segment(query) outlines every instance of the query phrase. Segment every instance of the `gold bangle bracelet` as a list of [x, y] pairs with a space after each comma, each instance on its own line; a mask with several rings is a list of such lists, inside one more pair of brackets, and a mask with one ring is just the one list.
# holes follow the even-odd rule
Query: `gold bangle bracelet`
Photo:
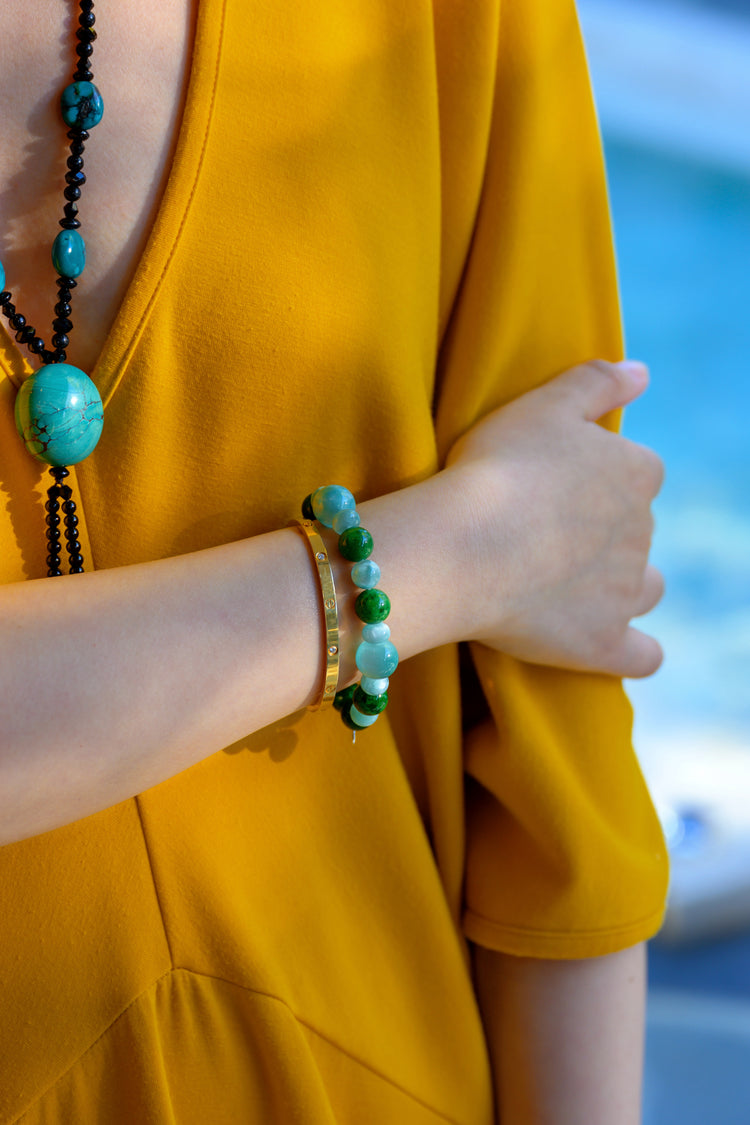
[[325, 634], [325, 646], [324, 650], [326, 665], [323, 695], [317, 702], [309, 706], [308, 710], [316, 711], [325, 709], [333, 703], [338, 683], [340, 656], [338, 610], [333, 573], [326, 546], [313, 521], [309, 520], [298, 520], [294, 523], [303, 532], [311, 549], [321, 589], [323, 602]]

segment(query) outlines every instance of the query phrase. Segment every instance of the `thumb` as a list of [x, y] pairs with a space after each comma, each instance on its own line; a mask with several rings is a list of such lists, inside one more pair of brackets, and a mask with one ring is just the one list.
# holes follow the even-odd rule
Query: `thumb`
[[642, 394], [648, 384], [648, 368], [638, 361], [627, 360], [616, 364], [596, 360], [578, 367], [568, 374], [569, 388], [572, 392], [577, 406], [585, 420], [593, 422], [610, 412], [626, 405]]

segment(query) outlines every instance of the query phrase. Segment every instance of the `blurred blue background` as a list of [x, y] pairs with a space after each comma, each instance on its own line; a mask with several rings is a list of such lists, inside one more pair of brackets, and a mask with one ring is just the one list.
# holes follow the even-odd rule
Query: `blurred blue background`
[[650, 1018], [645, 1099], [646, 1125], [750, 1123], [750, 590], [750, 443], [746, 433], [750, 391], [750, 0], [580, 0], [579, 6], [604, 137], [618, 256], [628, 355], [649, 362], [653, 380], [648, 394], [626, 413], [625, 434], [654, 447], [666, 461], [667, 480], [655, 508], [657, 523], [653, 556], [668, 580], [665, 600], [644, 623], [663, 643], [668, 657], [656, 677], [628, 686], [636, 708], [636, 747], [662, 817], [672, 856], [672, 880], [666, 923], [650, 954]]

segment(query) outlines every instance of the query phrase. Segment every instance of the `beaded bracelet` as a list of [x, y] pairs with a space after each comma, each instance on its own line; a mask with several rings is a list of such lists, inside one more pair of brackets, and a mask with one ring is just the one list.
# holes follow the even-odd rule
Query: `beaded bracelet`
[[326, 546], [312, 521], [306, 519], [301, 521], [295, 521], [295, 525], [302, 531], [306, 538], [315, 562], [323, 600], [325, 636], [324, 652], [326, 663], [326, 669], [323, 694], [319, 700], [307, 708], [313, 711], [324, 710], [334, 702], [339, 675], [340, 654], [337, 601], [333, 574]]
[[356, 599], [354, 608], [357, 616], [363, 623], [362, 639], [355, 652], [355, 662], [362, 676], [359, 682], [335, 694], [334, 706], [340, 711], [344, 724], [355, 733], [372, 725], [387, 706], [389, 678], [398, 665], [398, 652], [390, 640], [390, 629], [386, 622], [391, 607], [389, 597], [376, 586], [380, 579], [380, 568], [370, 558], [373, 548], [373, 539], [369, 532], [361, 526], [352, 492], [340, 486], [332, 485], [319, 488], [304, 500], [301, 511], [305, 520], [317, 520], [325, 527], [333, 529], [339, 537], [338, 545], [341, 556], [353, 563], [351, 577], [354, 585], [362, 591]]

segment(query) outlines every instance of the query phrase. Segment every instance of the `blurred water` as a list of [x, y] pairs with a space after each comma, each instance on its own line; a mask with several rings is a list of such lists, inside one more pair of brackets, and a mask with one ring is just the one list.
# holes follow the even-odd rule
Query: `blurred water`
[[649, 618], [647, 627], [663, 641], [668, 659], [653, 679], [629, 685], [637, 709], [636, 742], [646, 762], [662, 748], [680, 745], [750, 745], [750, 444], [746, 435], [750, 402], [750, 178], [612, 139], [606, 146], [629, 355], [648, 361], [653, 382], [647, 395], [626, 412], [625, 433], [658, 449], [667, 464], [667, 480], [655, 508], [657, 523], [653, 560], [666, 574], [668, 591], [663, 604]]

